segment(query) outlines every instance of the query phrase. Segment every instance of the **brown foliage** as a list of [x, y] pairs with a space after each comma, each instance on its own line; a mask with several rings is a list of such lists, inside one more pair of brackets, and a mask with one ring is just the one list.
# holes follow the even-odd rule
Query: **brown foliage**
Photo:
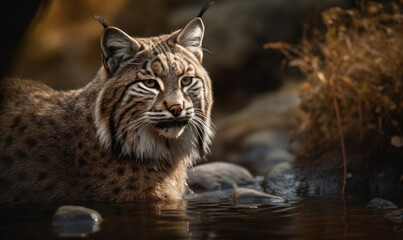
[[364, 145], [375, 151], [389, 149], [391, 136], [403, 136], [403, 21], [402, 6], [395, 3], [385, 6], [378, 3], [370, 2], [361, 6], [362, 10], [343, 10], [339, 8], [332, 8], [322, 13], [322, 18], [326, 31], [314, 29], [311, 38], [305, 37], [299, 45], [293, 45], [285, 43], [269, 43], [263, 46], [267, 49], [276, 49], [282, 52], [289, 60], [289, 65], [298, 67], [305, 75], [306, 79], [301, 88], [301, 102], [298, 109], [300, 125], [299, 133], [302, 139], [302, 146], [299, 159], [317, 158], [327, 151], [340, 149], [339, 129], [337, 123], [335, 108], [332, 98], [332, 84], [340, 113], [344, 136], [347, 146]]

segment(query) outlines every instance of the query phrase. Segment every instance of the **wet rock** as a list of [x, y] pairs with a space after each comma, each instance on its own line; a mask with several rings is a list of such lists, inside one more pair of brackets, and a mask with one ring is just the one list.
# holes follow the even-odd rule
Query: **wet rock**
[[278, 196], [268, 194], [254, 189], [242, 188], [238, 188], [234, 191], [233, 191], [229, 197], [230, 201], [234, 204], [255, 204], [262, 205], [260, 204], [280, 203], [285, 203], [286, 199], [283, 198]]
[[100, 213], [94, 210], [80, 206], [74, 206], [66, 205], [58, 208], [58, 209], [53, 217], [53, 223], [56, 224], [75, 222], [101, 222], [102, 220]]
[[[403, 185], [400, 179], [402, 173], [401, 169], [401, 151], [394, 152], [393, 149], [384, 156], [386, 163], [378, 168], [375, 175], [371, 170], [374, 166], [368, 165], [369, 158], [364, 152], [371, 151], [366, 147], [355, 149], [348, 152], [348, 168], [346, 187], [346, 192], [356, 195], [368, 195], [373, 197], [384, 196], [399, 197], [403, 191]], [[340, 150], [336, 150], [325, 153], [320, 157], [309, 162], [307, 160], [303, 162], [295, 161], [294, 166], [297, 175], [297, 179], [309, 185], [308, 194], [320, 195], [333, 194], [339, 194], [343, 186], [343, 168], [342, 164], [343, 160], [342, 154]], [[375, 161], [373, 158], [370, 162]], [[391, 162], [388, 163], [386, 159]]]
[[323, 195], [340, 193], [342, 186], [342, 176], [340, 171], [308, 171], [299, 167], [295, 167], [286, 161], [278, 164], [265, 175], [265, 179], [262, 183], [262, 187], [265, 192], [288, 197], [308, 194], [313, 195]]
[[235, 186], [240, 186], [254, 183], [254, 179], [248, 170], [240, 166], [231, 163], [221, 162], [214, 162], [200, 165], [188, 170], [188, 184], [191, 189], [196, 192], [200, 192], [218, 190], [222, 189], [231, 188]]
[[[218, 199], [228, 199], [231, 194], [236, 188], [238, 186], [232, 186], [234, 187], [222, 189], [209, 191], [201, 192], [195, 192], [191, 191], [186, 194], [185, 193], [184, 199], [187, 200], [196, 200], [201, 201], [205, 200]], [[254, 178], [254, 182], [252, 182], [246, 185], [242, 185], [243, 188], [255, 189], [261, 192], [261, 188], [260, 184], [263, 180], [263, 176], [257, 176]]]
[[373, 198], [372, 201], [371, 199], [367, 205], [367, 207], [371, 207], [379, 209], [394, 209], [398, 208], [395, 204], [391, 202], [384, 199], [378, 198]]
[[325, 171], [320, 173], [314, 172], [316, 173], [310, 173], [305, 171], [303, 172], [297, 172], [297, 179], [300, 179], [300, 183], [297, 190], [299, 194], [327, 195], [328, 194], [337, 194], [341, 192], [342, 186], [342, 174], [338, 172]]
[[384, 217], [391, 221], [395, 223], [403, 223], [403, 209], [397, 209], [399, 210], [395, 210], [384, 215]]
[[293, 164], [287, 163], [279, 163], [268, 172], [266, 176], [266, 179], [275, 179], [281, 177], [282, 177], [285, 175], [295, 175], [292, 165]]
[[266, 175], [262, 183], [262, 187], [265, 192], [285, 196], [293, 196], [297, 194], [298, 188], [301, 183], [297, 180], [295, 172], [291, 164], [287, 162], [283, 162], [278, 164], [271, 169]]
[[234, 190], [234, 188], [227, 188], [229, 189], [225, 189], [219, 190], [209, 191], [197, 193], [190, 193], [184, 196], [184, 199], [187, 200], [194, 200], [201, 201], [215, 199], [228, 199], [231, 194]]
[[66, 237], [86, 237], [90, 233], [96, 232], [100, 230], [100, 224], [102, 220], [100, 213], [94, 210], [80, 206], [74, 206], [66, 205], [60, 207], [56, 212], [53, 217], [52, 223], [54, 230], [59, 236]]

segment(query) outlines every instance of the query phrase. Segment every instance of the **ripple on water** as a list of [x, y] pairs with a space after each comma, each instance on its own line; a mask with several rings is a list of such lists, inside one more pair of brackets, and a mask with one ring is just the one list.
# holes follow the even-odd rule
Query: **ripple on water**
[[[369, 239], [403, 239], [402, 224], [387, 220], [384, 216], [394, 209], [377, 209], [365, 207], [370, 199], [359, 199], [349, 198], [345, 203], [337, 196], [315, 196], [291, 201], [282, 205], [278, 203], [251, 207], [240, 206], [231, 204], [228, 198], [214, 199], [197, 199], [162, 203], [120, 204], [86, 204], [85, 207], [97, 210], [105, 220], [101, 225], [101, 231], [88, 235], [92, 237], [106, 239], [131, 238], [135, 236], [140, 239], [266, 239], [270, 238], [279, 239], [293, 239], [298, 238], [307, 239], [346, 238]], [[0, 234], [3, 239], [52, 239], [57, 236], [52, 230], [51, 222], [52, 217], [58, 206], [52, 205], [27, 205], [25, 206], [0, 206]], [[398, 207], [402, 207], [402, 199], [387, 199], [394, 202]]]

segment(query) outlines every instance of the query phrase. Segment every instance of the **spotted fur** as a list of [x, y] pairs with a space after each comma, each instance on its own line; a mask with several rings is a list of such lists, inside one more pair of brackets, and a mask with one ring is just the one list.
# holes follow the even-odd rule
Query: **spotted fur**
[[128, 201], [172, 199], [182, 198], [187, 168], [197, 160], [204, 157], [208, 151], [213, 133], [210, 115], [213, 101], [211, 81], [201, 63], [203, 58], [201, 45], [205, 26], [200, 18], [195, 18], [182, 29], [166, 35], [148, 38], [133, 38], [117, 28], [106, 25], [101, 40], [103, 56], [103, 65], [94, 80], [82, 89], [64, 92], [54, 90], [40, 83], [16, 79], [4, 79], [0, 83], [0, 201], [7, 202], [64, 201]]

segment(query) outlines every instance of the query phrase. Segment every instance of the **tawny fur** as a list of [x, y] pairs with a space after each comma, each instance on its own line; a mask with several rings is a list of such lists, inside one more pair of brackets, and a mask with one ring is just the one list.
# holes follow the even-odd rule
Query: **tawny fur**
[[[119, 61], [117, 67], [107, 62], [101, 68], [94, 80], [82, 89], [64, 92], [54, 90], [39, 82], [9, 78], [0, 80], [0, 202], [103, 201], [125, 202], [147, 200], [181, 199], [185, 188], [186, 170], [190, 166], [207, 151], [212, 135], [210, 116], [212, 100], [210, 79], [201, 65], [200, 49], [194, 50], [195, 46], [187, 46], [175, 41], [180, 33], [178, 30], [171, 35], [134, 40], [142, 48], [134, 53], [125, 51], [124, 46], [117, 52]], [[199, 109], [199, 115], [203, 121], [198, 127], [203, 128], [202, 132], [194, 125], [187, 124], [184, 131], [178, 138], [166, 138], [150, 126], [137, 132], [126, 129], [124, 123], [136, 120], [136, 113], [152, 109], [160, 109], [165, 114], [169, 114], [162, 106], [169, 99], [175, 101], [180, 98], [188, 106]], [[144, 72], [139, 65], [144, 65], [163, 86], [152, 100], [142, 100], [133, 110], [127, 107], [132, 97], [127, 90], [130, 83], [137, 79], [142, 80]], [[189, 97], [184, 87], [180, 92], [176, 84], [185, 70], [199, 79], [200, 91]], [[162, 43], [170, 49], [156, 49], [157, 45]], [[151, 65], [146, 65], [154, 58], [159, 58]], [[114, 44], [113, 39], [109, 39], [107, 44]], [[114, 148], [113, 142], [121, 148]], [[150, 94], [155, 90], [150, 88]]]

